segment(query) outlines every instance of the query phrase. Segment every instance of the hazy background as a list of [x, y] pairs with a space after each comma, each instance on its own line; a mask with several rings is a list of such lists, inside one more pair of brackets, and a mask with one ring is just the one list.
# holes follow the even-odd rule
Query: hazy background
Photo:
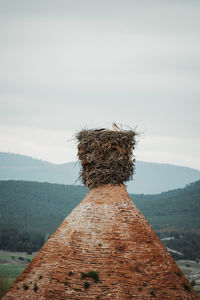
[[0, 0], [0, 150], [25, 154], [57, 163], [76, 160], [76, 145], [74, 141], [67, 142], [76, 132], [85, 127], [110, 127], [113, 121], [133, 127], [137, 126], [139, 131], [143, 133], [136, 151], [136, 159], [147, 161], [171, 163], [200, 169], [199, 153], [200, 149], [200, 120], [199, 116], [200, 102], [199, 98], [200, 92], [200, 1], [168, 0], [137, 1], [131, 0], [118, 1], [114, 0], [89, 1], [47, 0]]

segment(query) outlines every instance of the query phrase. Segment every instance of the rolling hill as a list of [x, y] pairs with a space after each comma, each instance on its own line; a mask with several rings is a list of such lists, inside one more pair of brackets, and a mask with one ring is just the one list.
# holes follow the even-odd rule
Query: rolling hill
[[[82, 183], [77, 181], [79, 174], [79, 163], [73, 163], [55, 164], [22, 155], [0, 152], [0, 180], [7, 180], [11, 179], [16, 180], [20, 180], [66, 184], [72, 185], [76, 182], [77, 185]], [[133, 180], [127, 183], [128, 191], [131, 193], [155, 194], [170, 190], [184, 187], [185, 185], [200, 179], [200, 171], [192, 168], [171, 165], [137, 161], [135, 174]]]
[[[21, 251], [26, 251], [31, 253], [40, 249], [48, 235], [53, 233], [63, 220], [71, 211], [83, 198], [88, 190], [83, 186], [75, 186], [25, 181], [0, 181], [0, 249], [4, 250]], [[165, 246], [171, 249], [174, 258], [195, 259], [199, 259], [200, 243], [200, 180], [183, 188], [155, 195], [130, 195], [136, 205], [143, 213], [146, 217], [163, 242]]]
[[[54, 232], [59, 225], [63, 220], [71, 211], [83, 198], [89, 190], [83, 186], [75, 186], [55, 184], [23, 181], [0, 181], [0, 227], [5, 228], [9, 227], [13, 228], [17, 228], [22, 231], [33, 232], [39, 232], [43, 234]], [[198, 181], [185, 187], [185, 188], [162, 193], [158, 195], [130, 195], [136, 205], [143, 213], [155, 230], [176, 230], [180, 231], [193, 230], [199, 231], [200, 227], [200, 181]]]

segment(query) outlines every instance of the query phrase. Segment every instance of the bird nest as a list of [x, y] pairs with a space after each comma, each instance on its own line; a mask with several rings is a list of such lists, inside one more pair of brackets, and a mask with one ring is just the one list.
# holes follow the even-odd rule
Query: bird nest
[[78, 143], [78, 156], [81, 162], [82, 168], [80, 174], [82, 181], [87, 187], [92, 188], [97, 187], [103, 184], [121, 184], [131, 179], [133, 175], [134, 170], [134, 166], [135, 160], [133, 156], [133, 151], [135, 147], [136, 143], [136, 132], [132, 130], [113, 131], [111, 130], [81, 130], [76, 136]]

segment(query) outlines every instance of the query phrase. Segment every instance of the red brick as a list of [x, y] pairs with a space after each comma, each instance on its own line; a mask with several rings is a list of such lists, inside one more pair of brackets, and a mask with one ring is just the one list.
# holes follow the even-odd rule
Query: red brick
[[[118, 299], [122, 300], [131, 299], [200, 299], [158, 238], [142, 214], [133, 204], [124, 185], [117, 186], [103, 185], [90, 191], [82, 201], [64, 221], [15, 282], [11, 288], [3, 298], [3, 300], [14, 299], [46, 299], [50, 300], [63, 299], [75, 300], [88, 299]], [[87, 273], [92, 270], [98, 272], [99, 278], [98, 283], [90, 278], [81, 279], [81, 272]], [[85, 290], [84, 285], [85, 280], [90, 283], [90, 287]], [[33, 287], [35, 281], [39, 289], [34, 293]], [[28, 290], [23, 289], [24, 282], [30, 286]], [[70, 277], [69, 272], [74, 272]]]

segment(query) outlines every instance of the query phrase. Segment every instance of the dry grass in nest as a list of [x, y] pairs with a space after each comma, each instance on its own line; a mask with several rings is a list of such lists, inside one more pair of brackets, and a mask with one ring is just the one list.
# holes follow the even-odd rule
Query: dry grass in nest
[[96, 187], [103, 184], [121, 184], [131, 179], [133, 174], [134, 168], [135, 159], [133, 157], [133, 150], [135, 149], [136, 139], [136, 132], [132, 130], [115, 131], [109, 130], [81, 130], [76, 136], [78, 143], [78, 156], [81, 162], [82, 169], [80, 175], [82, 177], [82, 181], [87, 187], [92, 188]]

